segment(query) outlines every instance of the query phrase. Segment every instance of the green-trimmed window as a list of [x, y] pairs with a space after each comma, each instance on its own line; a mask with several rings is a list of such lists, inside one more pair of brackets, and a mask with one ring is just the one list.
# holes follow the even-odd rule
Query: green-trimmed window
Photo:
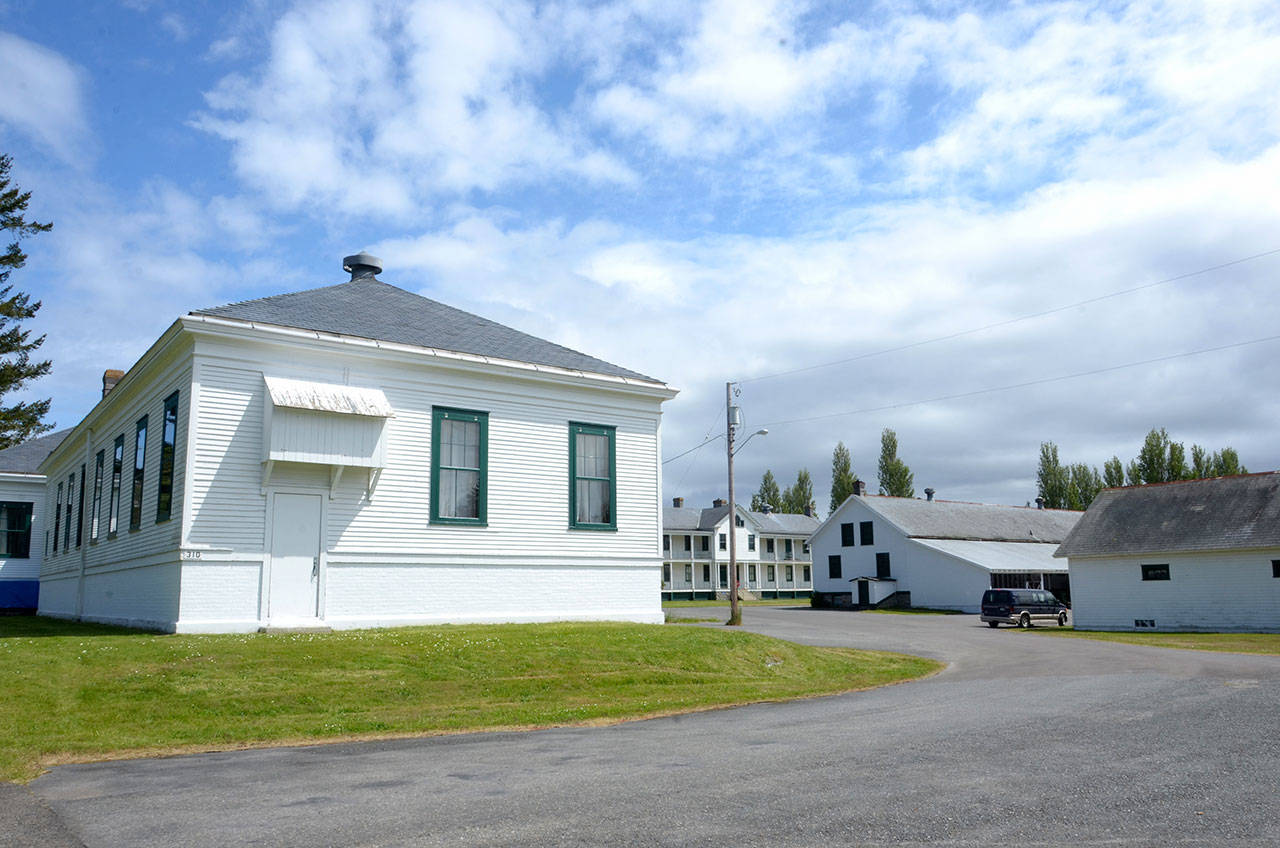
[[130, 521], [129, 527], [131, 531], [140, 529], [141, 523], [145, 461], [145, 455], [148, 424], [148, 416], [144, 416], [137, 421], [136, 429], [135, 452], [135, 461], [132, 479]]
[[92, 500], [92, 511], [90, 533], [91, 544], [99, 539], [100, 522], [101, 494], [103, 480], [105, 457], [105, 450], [99, 450], [96, 456]]
[[111, 485], [108, 518], [108, 538], [114, 537], [118, 530], [119, 507], [121, 494], [124, 447], [124, 434], [120, 434], [114, 441]]
[[175, 451], [179, 395], [176, 391], [165, 399], [163, 410], [162, 439], [156, 518], [157, 523], [169, 520], [171, 516], [175, 458]]
[[484, 525], [487, 519], [487, 434], [488, 414], [483, 412], [437, 407], [433, 407], [432, 448], [431, 515], [432, 523]]
[[33, 504], [29, 502], [0, 502], [0, 559], [25, 559], [30, 557], [30, 541]]
[[616, 516], [614, 507], [616, 488], [615, 427], [570, 423], [570, 527], [583, 529], [616, 530]]

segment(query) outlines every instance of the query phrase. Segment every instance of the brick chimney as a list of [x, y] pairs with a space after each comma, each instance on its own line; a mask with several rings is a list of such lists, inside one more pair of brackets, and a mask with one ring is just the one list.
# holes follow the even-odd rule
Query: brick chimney
[[860, 479], [854, 481], [853, 488], [853, 495], [865, 496], [866, 492], [866, 484]]
[[727, 506], [728, 504], [727, 500], [719, 498], [713, 500], [712, 504], [713, 508], [718, 508]]
[[102, 397], [106, 397], [109, 392], [114, 388], [124, 375], [124, 371], [115, 369], [108, 369], [104, 371], [102, 379]]
[[674, 508], [682, 508], [684, 504], [684, 497], [673, 497], [672, 504]]

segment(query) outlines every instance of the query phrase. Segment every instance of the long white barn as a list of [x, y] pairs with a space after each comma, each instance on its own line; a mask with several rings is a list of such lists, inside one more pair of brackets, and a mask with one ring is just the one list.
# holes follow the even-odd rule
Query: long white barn
[[350, 282], [190, 313], [177, 320], [44, 462], [48, 548], [41, 572], [40, 614], [183, 632], [249, 631], [265, 627], [363, 627], [414, 623], [608, 619], [660, 622], [660, 405], [676, 393], [659, 381], [379, 282], [380, 260], [360, 253], [345, 260]]
[[989, 588], [1045, 588], [1067, 601], [1070, 596], [1067, 567], [1053, 554], [1082, 513], [1077, 512], [937, 500], [926, 500], [862, 494], [861, 483], [857, 494], [851, 495], [814, 534], [810, 541], [814, 562], [814, 596], [819, 605], [861, 608], [904, 605], [978, 613], [983, 592]]

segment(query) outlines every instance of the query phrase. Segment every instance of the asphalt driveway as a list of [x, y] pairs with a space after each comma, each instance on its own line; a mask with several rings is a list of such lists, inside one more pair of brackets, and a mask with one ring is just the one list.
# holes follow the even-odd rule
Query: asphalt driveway
[[[26, 811], [33, 824], [18, 835], [33, 845], [143, 846], [708, 845], [1277, 845], [1280, 834], [1280, 657], [1211, 654], [1047, 637], [981, 625], [976, 616], [900, 616], [801, 609], [747, 608], [746, 628], [800, 642], [897, 650], [945, 659], [950, 668], [928, 680], [850, 695], [726, 710], [614, 726], [282, 749], [59, 767], [28, 788], [45, 808]], [[14, 787], [0, 793], [0, 827], [15, 820]]]

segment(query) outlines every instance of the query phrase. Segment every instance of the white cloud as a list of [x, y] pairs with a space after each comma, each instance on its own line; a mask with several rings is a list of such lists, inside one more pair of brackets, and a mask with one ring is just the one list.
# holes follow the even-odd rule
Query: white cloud
[[210, 111], [198, 123], [233, 143], [233, 160], [241, 177], [285, 207], [324, 204], [336, 214], [409, 215], [434, 196], [493, 190], [556, 178], [608, 183], [632, 183], [636, 176], [614, 155], [591, 145], [566, 122], [559, 122], [535, 102], [536, 81], [544, 69], [546, 45], [534, 13], [523, 5], [422, 1], [391, 9], [362, 0], [331, 0], [291, 10], [275, 24], [265, 67], [250, 76], [230, 75], [208, 96]]
[[82, 92], [83, 82], [81, 70], [59, 53], [12, 34], [0, 32], [0, 78], [6, 81], [0, 88], [0, 120], [25, 136], [37, 147], [43, 147], [69, 164], [81, 165], [90, 154], [92, 142], [86, 122]]

